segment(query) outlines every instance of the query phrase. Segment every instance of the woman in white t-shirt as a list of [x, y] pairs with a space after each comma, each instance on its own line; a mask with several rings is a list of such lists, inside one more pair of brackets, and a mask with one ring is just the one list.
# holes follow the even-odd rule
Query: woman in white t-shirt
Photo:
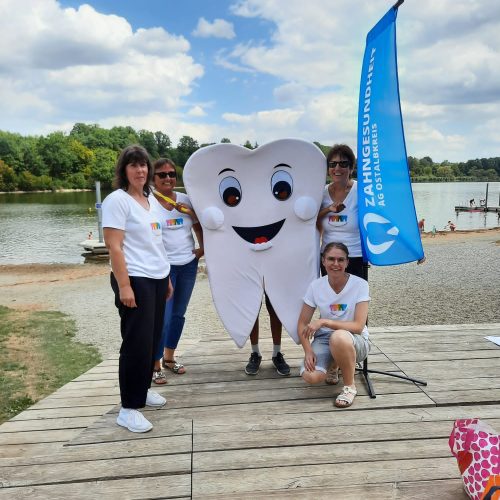
[[[332, 242], [326, 245], [322, 257], [322, 262], [327, 274], [311, 283], [304, 297], [304, 302], [298, 323], [298, 330], [305, 355], [301, 375], [306, 382], [313, 384], [325, 381], [328, 369], [333, 361], [341, 370], [344, 383], [343, 391], [336, 397], [335, 404], [339, 409], [351, 406], [357, 393], [354, 378], [356, 363], [364, 360], [369, 353], [368, 330], [366, 324], [370, 299], [367, 281], [346, 272], [349, 260], [349, 251], [343, 243]], [[316, 308], [320, 309], [320, 319], [312, 320]], [[309, 341], [314, 336], [313, 343]]]
[[[166, 305], [162, 337], [155, 354], [155, 364], [153, 374], [153, 382], [159, 385], [167, 382], [163, 368], [177, 374], [182, 374], [186, 371], [183, 365], [176, 361], [175, 354], [185, 321], [185, 314], [194, 286], [197, 274], [198, 262], [203, 253], [203, 239], [202, 230], [186, 194], [175, 191], [177, 176], [175, 164], [170, 159], [162, 158], [154, 162], [154, 187], [160, 207], [163, 241], [171, 267], [170, 277], [174, 290], [172, 298]], [[195, 248], [194, 233], [199, 244], [199, 248]], [[169, 201], [161, 196], [167, 197]]]
[[169, 277], [170, 267], [163, 243], [158, 202], [151, 193], [149, 186], [152, 175], [152, 167], [147, 151], [141, 146], [134, 145], [126, 148], [120, 154], [115, 171], [115, 191], [106, 197], [102, 205], [104, 240], [109, 251], [111, 267], [111, 285], [115, 295], [115, 304], [119, 311], [122, 341], [119, 360], [119, 381], [122, 407], [117, 418], [117, 424], [134, 432], [146, 432], [152, 429], [152, 425], [139, 410], [145, 406], [160, 407], [167, 403], [164, 397], [150, 390], [155, 350], [160, 341], [166, 301], [173, 291]]
[[321, 250], [323, 251], [326, 245], [331, 242], [343, 242], [349, 250], [349, 264], [347, 272], [368, 280], [368, 264], [363, 260], [358, 215], [357, 182], [351, 178], [355, 163], [355, 156], [351, 148], [344, 144], [336, 144], [331, 149], [327, 157], [328, 172], [332, 182], [325, 186], [323, 198], [318, 217], [318, 228], [322, 234], [322, 241]]

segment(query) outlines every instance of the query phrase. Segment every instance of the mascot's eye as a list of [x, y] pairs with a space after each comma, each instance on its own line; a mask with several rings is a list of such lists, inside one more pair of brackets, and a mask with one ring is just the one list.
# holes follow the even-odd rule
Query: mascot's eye
[[281, 170], [277, 170], [273, 175], [271, 181], [272, 192], [274, 197], [279, 201], [283, 201], [287, 200], [291, 196], [293, 189], [293, 180], [291, 176], [288, 172]]
[[227, 206], [231, 207], [235, 207], [240, 203], [242, 194], [241, 193], [241, 187], [239, 182], [236, 178], [232, 177], [226, 177], [220, 182], [219, 189], [220, 195], [223, 201]]

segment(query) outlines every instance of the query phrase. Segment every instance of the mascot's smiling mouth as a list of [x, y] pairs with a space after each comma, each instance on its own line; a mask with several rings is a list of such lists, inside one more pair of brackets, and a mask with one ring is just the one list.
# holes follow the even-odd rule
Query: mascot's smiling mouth
[[275, 237], [283, 226], [285, 219], [268, 225], [263, 226], [253, 227], [240, 227], [232, 226], [236, 233], [242, 238], [246, 241], [251, 244], [262, 244], [267, 243]]

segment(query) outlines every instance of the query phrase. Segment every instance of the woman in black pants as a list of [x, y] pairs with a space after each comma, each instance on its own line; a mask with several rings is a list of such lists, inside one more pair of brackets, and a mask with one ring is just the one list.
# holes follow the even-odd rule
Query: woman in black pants
[[164, 316], [165, 302], [172, 292], [169, 276], [170, 267], [162, 239], [162, 233], [157, 201], [151, 193], [149, 185], [152, 178], [152, 167], [147, 151], [140, 146], [129, 146], [122, 151], [117, 163], [115, 173], [115, 191], [106, 197], [103, 203], [103, 217], [104, 239], [109, 252], [112, 271], [111, 284], [121, 321], [122, 344], [120, 349], [119, 368], [120, 391], [122, 407], [117, 418], [117, 424], [135, 432], [146, 432], [152, 429], [152, 425], [139, 410], [145, 406], [162, 407], [166, 402], [165, 398], [149, 389], [153, 373], [154, 355], [161, 337]]

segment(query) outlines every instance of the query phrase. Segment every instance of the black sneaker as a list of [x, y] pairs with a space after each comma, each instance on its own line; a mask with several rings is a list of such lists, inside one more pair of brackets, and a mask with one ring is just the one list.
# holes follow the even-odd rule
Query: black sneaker
[[245, 373], [248, 375], [255, 375], [258, 373], [262, 358], [258, 353], [254, 352], [252, 352], [247, 365], [246, 364]]
[[279, 375], [286, 376], [290, 375], [290, 368], [289, 366], [284, 359], [284, 358], [281, 352], [278, 352], [276, 357], [272, 358], [273, 363], [275, 366]]

